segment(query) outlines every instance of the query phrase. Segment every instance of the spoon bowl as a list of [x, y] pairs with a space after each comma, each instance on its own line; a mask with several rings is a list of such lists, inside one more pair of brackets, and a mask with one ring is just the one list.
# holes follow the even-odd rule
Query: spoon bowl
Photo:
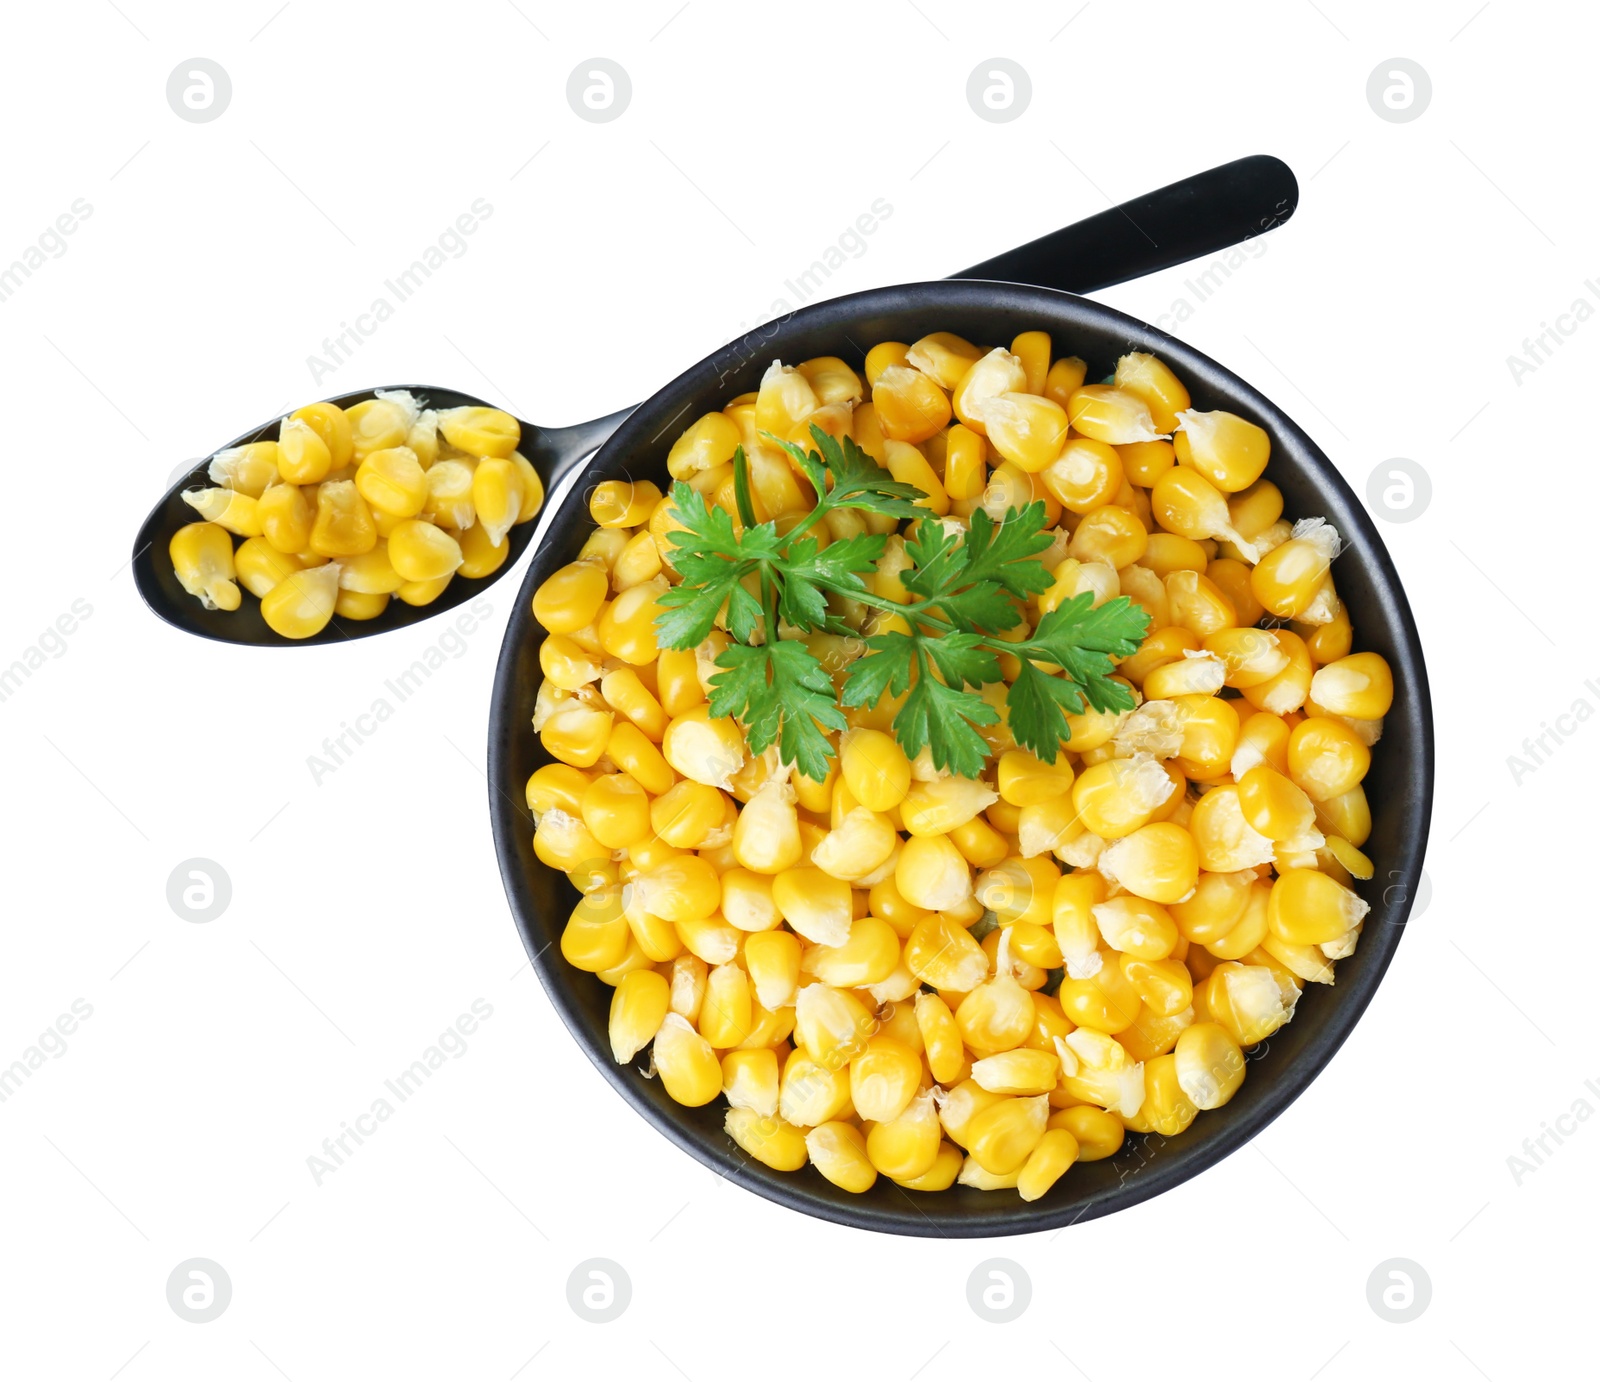
[[[237, 611], [207, 609], [179, 583], [168, 551], [173, 534], [201, 517], [181, 496], [187, 488], [209, 485], [209, 456], [174, 483], [144, 521], [135, 541], [132, 565], [136, 587], [151, 610], [170, 625], [205, 639], [251, 646], [284, 648], [343, 642], [407, 627], [449, 610], [478, 595], [517, 566], [539, 526], [541, 514], [508, 530], [510, 552], [495, 573], [476, 579], [457, 576], [433, 602], [416, 607], [394, 598], [375, 620], [350, 620], [335, 616], [321, 632], [301, 640], [286, 639], [265, 624], [260, 601], [246, 591]], [[548, 499], [567, 472], [606, 439], [631, 409], [604, 418], [564, 428], [541, 428], [518, 419], [523, 433], [519, 449], [538, 472]], [[407, 390], [426, 407], [497, 406], [456, 390], [428, 385], [394, 385], [380, 391]], [[217, 450], [276, 439], [281, 418], [274, 417]], [[327, 399], [344, 409], [373, 398], [379, 389], [367, 389]]]

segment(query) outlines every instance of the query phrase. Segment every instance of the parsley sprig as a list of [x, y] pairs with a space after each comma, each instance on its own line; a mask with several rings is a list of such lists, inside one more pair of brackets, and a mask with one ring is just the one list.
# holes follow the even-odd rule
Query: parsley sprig
[[[1133, 701], [1124, 685], [1111, 680], [1115, 658], [1133, 653], [1144, 635], [1149, 618], [1125, 596], [1093, 609], [1091, 594], [1080, 594], [1044, 615], [1030, 637], [1002, 638], [1023, 623], [1022, 602], [1050, 588], [1054, 579], [1035, 555], [1051, 546], [1040, 501], [1011, 512], [997, 525], [983, 509], [973, 511], [966, 532], [955, 532], [931, 517], [916, 486], [895, 481], [849, 438], [838, 440], [813, 425], [814, 450], [770, 438], [788, 454], [819, 496], [816, 508], [781, 537], [774, 522], [756, 524], [742, 446], [734, 456], [735, 496], [743, 527], [682, 481], [673, 485], [672, 563], [683, 580], [659, 598], [658, 639], [663, 648], [693, 648], [705, 640], [721, 615], [733, 641], [715, 660], [721, 671], [711, 680], [710, 713], [742, 720], [753, 753], [777, 743], [782, 758], [814, 781], [825, 777], [832, 749], [824, 733], [847, 725], [841, 706], [873, 705], [885, 695], [905, 698], [891, 725], [908, 757], [928, 747], [936, 767], [977, 778], [989, 750], [981, 731], [1001, 718], [981, 689], [1003, 681], [1001, 655], [1020, 658], [1021, 671], [1004, 698], [1015, 742], [1051, 763], [1068, 733], [1067, 713], [1131, 710]], [[869, 592], [864, 581], [884, 552], [886, 536], [866, 532], [822, 547], [809, 531], [831, 511], [848, 507], [916, 522], [905, 535], [912, 566], [900, 577], [912, 599], [904, 605]], [[902, 616], [905, 627], [871, 635], [835, 698], [833, 680], [803, 640], [777, 636], [784, 624], [801, 633], [855, 633], [827, 609], [830, 594]]]

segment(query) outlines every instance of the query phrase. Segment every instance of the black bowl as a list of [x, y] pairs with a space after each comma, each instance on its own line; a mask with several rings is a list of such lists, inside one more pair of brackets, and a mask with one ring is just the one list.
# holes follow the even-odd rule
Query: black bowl
[[[547, 993], [580, 1044], [611, 1085], [661, 1132], [721, 1175], [776, 1202], [831, 1221], [871, 1230], [925, 1236], [980, 1237], [1051, 1229], [1126, 1208], [1193, 1177], [1246, 1143], [1303, 1092], [1332, 1057], [1370, 1001], [1394, 953], [1419, 880], [1430, 818], [1434, 763], [1430, 697], [1417, 630], [1392, 562], [1362, 505], [1329, 461], [1299, 426], [1256, 390], [1207, 357], [1153, 327], [1090, 300], [1049, 289], [980, 281], [944, 281], [890, 287], [823, 302], [751, 332], [687, 371], [638, 408], [593, 459], [571, 491], [527, 573], [496, 671], [489, 740], [490, 807], [502, 875], [519, 932]], [[1056, 350], [1082, 355], [1094, 380], [1110, 373], [1117, 357], [1133, 348], [1158, 353], [1189, 386], [1195, 408], [1232, 410], [1269, 430], [1274, 446], [1267, 476], [1283, 490], [1286, 516], [1328, 518], [1346, 543], [1335, 565], [1336, 584], [1357, 630], [1357, 648], [1382, 653], [1392, 668], [1398, 694], [1365, 784], [1374, 820], [1367, 851], [1377, 872], [1357, 888], [1372, 906], [1356, 954], [1337, 963], [1338, 986], [1307, 985], [1293, 1021], [1251, 1053], [1245, 1084], [1225, 1109], [1204, 1113], [1178, 1138], [1131, 1135], [1115, 1158], [1075, 1166], [1039, 1201], [960, 1187], [927, 1195], [901, 1189], [883, 1177], [863, 1196], [836, 1188], [811, 1168], [782, 1174], [748, 1158], [723, 1131], [723, 1102], [692, 1110], [673, 1103], [657, 1080], [612, 1060], [606, 1031], [611, 988], [565, 963], [557, 942], [578, 895], [563, 875], [538, 862], [531, 847], [533, 823], [521, 804], [528, 775], [549, 760], [530, 725], [540, 674], [537, 652], [543, 633], [531, 620], [531, 594], [555, 569], [574, 559], [592, 526], [583, 504], [594, 483], [625, 474], [666, 484], [666, 452], [684, 425], [756, 386], [769, 362], [838, 354], [860, 367], [865, 346], [880, 340], [912, 341], [933, 330], [949, 330], [975, 342], [1005, 343], [1025, 329], [1048, 329]]]

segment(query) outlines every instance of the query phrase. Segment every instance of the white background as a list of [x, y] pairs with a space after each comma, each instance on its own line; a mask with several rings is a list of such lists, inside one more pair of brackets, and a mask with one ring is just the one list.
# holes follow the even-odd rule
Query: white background
[[[9, 426], [0, 665], [19, 657], [78, 599], [93, 612], [0, 709], [7, 789], [0, 1065], [16, 1058], [78, 998], [94, 1012], [0, 1109], [0, 1372], [26, 1378], [653, 1377], [809, 1376], [839, 1366], [872, 1378], [966, 1378], [999, 1360], [1055, 1377], [1534, 1377], [1593, 1365], [1589, 1258], [1600, 1128], [1587, 1121], [1518, 1185], [1506, 1160], [1600, 1082], [1592, 1014], [1593, 911], [1568, 880], [1590, 868], [1596, 728], [1588, 725], [1518, 785], [1506, 759], [1600, 675], [1590, 637], [1594, 456], [1587, 430], [1600, 325], [1584, 325], [1519, 384], [1506, 359], [1588, 290], [1598, 196], [1587, 172], [1597, 20], [1576, 7], [1292, 0], [1246, 4], [687, 3], [217, 4], [84, 0], [9, 13], [0, 265], [17, 256], [79, 197], [93, 214], [0, 308]], [[493, 613], [446, 666], [337, 772], [314, 784], [305, 759], [444, 632], [442, 623], [348, 645], [269, 654], [185, 638], [142, 608], [125, 567], [134, 532], [177, 466], [293, 404], [377, 383], [449, 383], [555, 425], [632, 403], [792, 295], [785, 287], [879, 197], [893, 214], [831, 283], [838, 292], [941, 275], [1200, 168], [1255, 151], [1283, 156], [1302, 180], [1299, 214], [1177, 329], [1288, 407], [1358, 488], [1386, 458], [1413, 458], [1433, 479], [1428, 512], [1383, 531], [1407, 584], [1430, 659], [1440, 750], [1429, 909], [1414, 921], [1369, 1015], [1317, 1084], [1248, 1149], [1156, 1202], [1062, 1233], [987, 1243], [892, 1240], [811, 1221], [724, 1184], [647, 1128], [586, 1063], [529, 973], [496, 876], [482, 767], [490, 677], [521, 572], [489, 591]], [[306, 361], [478, 197], [494, 208], [476, 236], [337, 371], [315, 384]], [[478, 998], [493, 1006], [467, 1048], [319, 1187], [306, 1162]], [[968, 73], [994, 55], [1028, 68], [1033, 104], [1014, 123], [984, 123], [965, 102]], [[614, 123], [583, 123], [565, 101], [568, 73], [596, 54], [627, 68], [633, 103]], [[184, 123], [165, 101], [168, 73], [201, 55], [231, 74], [232, 104], [214, 123]], [[612, 1325], [582, 1321], [566, 1303], [568, 1273], [594, 1256], [625, 1267], [633, 1303]], [[223, 1264], [234, 1296], [212, 1324], [180, 1320], [164, 1296], [171, 1269], [197, 1255]], [[195, 855], [226, 868], [233, 903], [209, 925], [180, 920], [165, 900], [168, 874]], [[1413, 123], [1386, 123], [1367, 104], [1368, 74], [1398, 54], [1428, 70], [1433, 102]], [[1422, 1264], [1433, 1302], [1413, 1324], [1381, 1320], [1366, 1300], [1369, 1273], [1393, 1256]], [[1032, 1278], [1031, 1309], [1002, 1327], [968, 1309], [968, 1274], [998, 1255]], [[1147, 320], [1189, 295], [1183, 268], [1103, 295]]]

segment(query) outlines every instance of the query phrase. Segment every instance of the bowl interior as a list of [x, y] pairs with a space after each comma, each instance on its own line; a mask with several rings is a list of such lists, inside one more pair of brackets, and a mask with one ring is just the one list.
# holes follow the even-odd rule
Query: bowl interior
[[[502, 872], [517, 925], [548, 994], [584, 1049], [614, 1087], [663, 1133], [719, 1172], [774, 1201], [836, 1222], [887, 1232], [949, 1237], [1001, 1235], [1054, 1228], [1134, 1204], [1183, 1181], [1240, 1147], [1303, 1091], [1341, 1043], [1371, 998], [1397, 944], [1419, 876], [1431, 804], [1433, 756], [1428, 687], [1416, 630], [1392, 564], [1362, 505], [1313, 442], [1262, 395], [1213, 361], [1154, 328], [1081, 297], [1018, 285], [947, 281], [877, 290], [816, 305], [752, 332], [687, 372], [639, 408], [581, 474], [527, 573], [498, 667], [490, 730], [490, 802]], [[533, 823], [522, 804], [524, 781], [548, 759], [530, 725], [540, 674], [536, 648], [543, 635], [530, 617], [531, 592], [553, 571], [574, 558], [592, 527], [584, 502], [594, 483], [623, 475], [667, 485], [665, 458], [673, 439], [695, 418], [756, 385], [769, 363], [835, 353], [860, 369], [865, 349], [880, 340], [913, 341], [927, 332], [947, 329], [983, 345], [1004, 344], [1028, 328], [1049, 330], [1056, 353], [1077, 353], [1089, 363], [1088, 379], [1103, 379], [1130, 348], [1156, 352], [1186, 381], [1198, 409], [1228, 408], [1264, 426], [1274, 441], [1267, 475], [1284, 492], [1287, 517], [1326, 516], [1346, 543], [1333, 569], [1355, 626], [1357, 649], [1381, 652], [1393, 668], [1398, 696], [1365, 784], [1374, 819], [1367, 851], [1377, 872], [1359, 889], [1372, 908], [1355, 955], [1339, 962], [1337, 988], [1308, 985], [1293, 1021], [1250, 1053], [1246, 1082], [1226, 1108], [1202, 1114], [1180, 1138], [1131, 1135], [1115, 1158], [1076, 1165], [1043, 1199], [1028, 1205], [1013, 1194], [957, 1188], [931, 1195], [903, 1190], [884, 1178], [862, 1196], [832, 1186], [811, 1168], [780, 1174], [749, 1158], [723, 1133], [724, 1102], [689, 1110], [672, 1102], [659, 1082], [612, 1061], [606, 1036], [611, 989], [561, 958], [558, 940], [578, 895], [562, 875], [537, 862], [531, 847]]]
[[[339, 643], [415, 624], [453, 608], [478, 595], [520, 560], [539, 525], [533, 520], [513, 527], [507, 535], [511, 549], [498, 571], [476, 580], [457, 576], [432, 603], [416, 607], [393, 597], [378, 618], [367, 620], [333, 618], [321, 632], [301, 640], [287, 640], [266, 625], [259, 600], [245, 591], [239, 610], [208, 610], [178, 582], [168, 550], [174, 533], [201, 516], [181, 498], [183, 490], [212, 485], [206, 471], [212, 455], [228, 448], [277, 438], [280, 418], [274, 418], [214, 450], [166, 493], [146, 519], [134, 543], [133, 571], [138, 589], [150, 608], [168, 623], [198, 637], [250, 646], [287, 647]], [[495, 406], [455, 390], [416, 385], [395, 385], [382, 390], [408, 389], [425, 407], [444, 409], [465, 406]], [[523, 440], [520, 448], [547, 482], [551, 471], [549, 460], [540, 453], [540, 430], [522, 421]], [[330, 399], [344, 409], [373, 398], [378, 390], [368, 389]]]

